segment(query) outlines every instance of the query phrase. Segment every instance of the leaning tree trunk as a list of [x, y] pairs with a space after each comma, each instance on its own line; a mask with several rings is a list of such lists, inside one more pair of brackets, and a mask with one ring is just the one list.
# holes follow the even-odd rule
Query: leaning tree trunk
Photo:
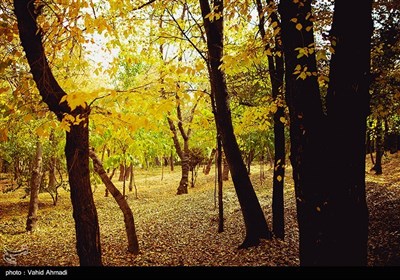
[[93, 149], [90, 148], [89, 155], [93, 162], [95, 172], [99, 175], [106, 187], [113, 196], [122, 212], [123, 212], [124, 218], [125, 227], [127, 235], [128, 241], [128, 251], [135, 254], [139, 254], [139, 246], [135, 228], [135, 226], [133, 214], [128, 204], [123, 195], [115, 186], [109, 178], [106, 172], [103, 167], [101, 162], [98, 158]]
[[26, 231], [33, 231], [36, 229], [37, 223], [38, 199], [39, 192], [41, 179], [42, 175], [42, 145], [39, 139], [36, 144], [36, 153], [33, 165], [34, 164], [30, 181], [30, 198], [28, 214], [26, 225]]
[[[258, 245], [261, 238], [271, 238], [271, 233], [269, 229], [259, 202], [251, 182], [245, 165], [234, 133], [228, 99], [228, 92], [224, 73], [221, 68], [223, 53], [223, 16], [210, 22], [209, 16], [211, 9], [208, 0], [199, 0], [205, 29], [206, 33], [209, 63], [209, 70], [211, 90], [215, 97], [216, 111], [216, 121], [221, 137], [223, 147], [229, 166], [236, 193], [242, 210], [246, 231], [246, 236], [240, 248], [248, 247]], [[214, 13], [223, 13], [223, 1], [215, 0], [213, 8]]]
[[42, 43], [42, 31], [38, 28], [37, 19], [40, 9], [35, 9], [35, 1], [27, 0], [14, 0], [14, 10], [17, 18], [19, 34], [33, 77], [43, 101], [47, 104], [50, 110], [56, 114], [57, 118], [61, 121], [65, 114], [70, 114], [75, 118], [78, 116], [84, 120], [77, 125], [70, 125], [70, 131], [66, 133], [66, 141], [65, 152], [67, 163], [70, 187], [70, 193], [73, 210], [73, 216], [75, 221], [76, 237], [77, 242], [76, 245], [81, 266], [102, 266], [99, 228], [96, 208], [94, 202], [90, 183], [89, 170], [88, 122], [89, 108], [85, 109], [79, 106], [75, 110], [71, 111], [67, 103], [61, 101], [66, 94], [55, 79], [48, 63]]

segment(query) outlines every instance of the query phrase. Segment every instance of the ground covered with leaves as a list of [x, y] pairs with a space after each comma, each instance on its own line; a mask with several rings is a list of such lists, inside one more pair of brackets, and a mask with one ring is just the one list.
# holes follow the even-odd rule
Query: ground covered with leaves
[[[122, 214], [113, 198], [104, 196], [104, 187], [100, 185], [95, 189], [94, 195], [99, 217], [103, 263], [107, 266], [299, 266], [298, 235], [293, 185], [290, 168], [286, 171], [285, 208], [285, 240], [263, 240], [259, 246], [253, 248], [237, 250], [244, 238], [244, 225], [238, 201], [231, 181], [225, 182], [224, 189], [224, 232], [218, 233], [218, 211], [215, 203], [214, 174], [205, 175], [200, 172], [195, 187], [189, 189], [189, 195], [175, 195], [180, 177], [180, 170], [177, 166], [174, 172], [165, 171], [161, 177], [161, 169], [145, 170], [136, 170], [135, 178], [139, 199], [135, 199], [134, 192], [128, 192], [128, 202], [133, 210], [140, 248], [140, 254], [136, 256], [127, 252], [127, 243]], [[28, 208], [29, 198], [20, 199], [24, 194], [23, 189], [14, 192], [0, 193], [0, 248], [16, 250], [22, 248], [28, 248], [28, 253], [17, 257], [17, 266], [79, 266], [75, 245], [75, 230], [70, 200], [68, 192], [62, 191], [58, 205], [53, 207], [51, 197], [45, 193], [40, 194], [38, 229], [32, 234], [25, 233], [25, 225]], [[400, 153], [384, 157], [383, 174], [379, 176], [369, 172], [370, 165], [367, 166], [367, 191], [370, 216], [370, 228], [368, 262], [370, 266], [400, 266]], [[272, 170], [265, 166], [265, 178], [261, 180], [259, 166], [252, 166], [252, 180], [269, 225], [272, 220], [272, 194], [271, 181]], [[1, 257], [0, 266], [10, 266]], [[114, 181], [120, 187], [122, 183]]]

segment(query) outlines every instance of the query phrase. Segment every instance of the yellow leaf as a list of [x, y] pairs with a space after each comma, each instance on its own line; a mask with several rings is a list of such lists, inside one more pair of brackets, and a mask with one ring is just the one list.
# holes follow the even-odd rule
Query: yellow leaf
[[30, 114], [26, 115], [23, 117], [23, 120], [26, 122], [30, 122], [28, 121], [32, 120], [32, 115]]
[[320, 207], [316, 207], [316, 209], [319, 213], [321, 211]]
[[299, 20], [297, 18], [292, 18], [290, 21], [295, 23]]
[[308, 26], [305, 28], [308, 33], [312, 28], [312, 26]]
[[280, 183], [282, 180], [282, 176], [278, 175], [277, 178], [277, 179]]
[[301, 23], [297, 23], [295, 27], [296, 29], [300, 31], [302, 28], [303, 27]]
[[280, 117], [280, 121], [284, 124], [286, 123], [286, 119], [284, 117]]
[[7, 141], [8, 137], [7, 138], [8, 133], [8, 129], [6, 128], [2, 128], [4, 129], [0, 129], [0, 142], [3, 142]]

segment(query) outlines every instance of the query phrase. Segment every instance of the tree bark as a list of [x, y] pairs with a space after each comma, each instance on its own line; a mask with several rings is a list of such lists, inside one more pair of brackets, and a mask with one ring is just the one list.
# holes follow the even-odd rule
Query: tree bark
[[36, 20], [39, 12], [35, 9], [34, 1], [28, 0], [14, 0], [14, 8], [17, 19], [19, 34], [33, 77], [43, 101], [47, 104], [50, 110], [57, 116], [58, 120], [62, 120], [65, 114], [70, 114], [74, 117], [79, 116], [85, 120], [78, 125], [71, 125], [70, 131], [66, 133], [66, 144], [65, 149], [71, 194], [71, 200], [73, 208], [73, 215], [75, 222], [76, 236], [77, 242], [76, 244], [81, 266], [102, 266], [101, 255], [100, 238], [97, 214], [91, 190], [89, 172], [88, 141], [88, 119], [89, 111], [88, 107], [84, 108], [78, 107], [72, 112], [68, 106], [67, 102], [60, 102], [66, 94], [59, 85], [53, 75], [48, 63], [42, 43], [42, 31], [38, 29]]
[[39, 139], [36, 143], [36, 153], [33, 165], [34, 164], [30, 181], [30, 198], [28, 214], [26, 225], [26, 230], [31, 232], [35, 230], [37, 226], [37, 220], [38, 202], [38, 197], [40, 186], [41, 179], [42, 175], [42, 145]]
[[[271, 82], [273, 99], [278, 104], [278, 108], [273, 117], [274, 123], [274, 141], [275, 155], [273, 177], [273, 194], [272, 201], [273, 223], [273, 232], [275, 236], [281, 239], [284, 239], [284, 198], [283, 194], [285, 169], [285, 141], [284, 124], [281, 119], [284, 118], [284, 105], [282, 104], [284, 99], [283, 85], [284, 73], [284, 65], [281, 32], [278, 30], [282, 28], [277, 13], [274, 0], [267, 0], [268, 10], [271, 23], [276, 23], [276, 29], [277, 31], [274, 40], [275, 45], [272, 51], [272, 55], [268, 55], [269, 75]], [[262, 39], [265, 39], [266, 34], [264, 25], [265, 23], [265, 15], [261, 0], [257, 0], [257, 8], [259, 16], [259, 28]], [[264, 48], [269, 49], [272, 48], [267, 44]]]
[[221, 156], [223, 164], [222, 179], [224, 181], [228, 181], [229, 179], [229, 166], [225, 156], [223, 152], [220, 156]]
[[203, 173], [206, 175], [208, 175], [210, 173], [213, 160], [215, 156], [216, 150], [214, 147], [211, 152]]
[[167, 119], [170, 129], [174, 136], [172, 136], [175, 148], [178, 155], [181, 160], [181, 169], [182, 173], [180, 182], [177, 191], [177, 195], [184, 194], [188, 194], [189, 173], [190, 169], [189, 162], [189, 146], [187, 134], [181, 128], [180, 130], [183, 140], [183, 150], [178, 138], [178, 135], [176, 127], [172, 119], [168, 117]]
[[131, 163], [129, 169], [130, 174], [129, 185], [129, 191], [130, 193], [133, 189], [133, 185], [135, 184], [134, 180], [134, 176], [133, 163]]
[[[306, 56], [298, 57], [298, 48], [305, 48], [309, 50], [314, 48], [313, 28], [310, 0], [298, 3], [290, 0], [282, 0], [279, 5], [282, 27], [282, 38], [285, 57], [285, 68], [286, 98], [290, 114], [291, 158], [295, 188], [300, 239], [300, 265], [366, 265], [368, 217], [365, 199], [365, 132], [368, 103], [368, 86], [370, 39], [372, 30], [371, 11], [371, 1], [358, 1], [355, 7], [342, 0], [336, 0], [331, 36], [334, 40], [335, 52], [332, 56], [330, 68], [330, 80], [327, 101], [328, 118], [323, 115], [321, 99], [317, 80], [315, 51]], [[300, 69], [306, 76], [296, 71]], [[340, 172], [336, 172], [340, 165]]]
[[384, 152], [384, 130], [382, 127], [383, 123], [381, 117], [378, 117], [377, 121], [376, 130], [376, 139], [375, 143], [376, 147], [376, 159], [373, 167], [372, 170], [374, 170], [376, 175], [381, 175], [382, 173], [382, 159]]
[[218, 218], [219, 216], [218, 222], [219, 220], [218, 227], [218, 232], [220, 233], [224, 231], [224, 218], [223, 197], [223, 184], [222, 163], [222, 159], [223, 155], [222, 151], [221, 138], [218, 134], [217, 137], [217, 150], [218, 152], [216, 153], [217, 157], [217, 162], [216, 160], [217, 168], [217, 172], [218, 192]]
[[135, 226], [133, 214], [128, 204], [123, 195], [114, 185], [108, 177], [106, 172], [103, 167], [101, 162], [98, 158], [93, 149], [89, 149], [89, 155], [93, 162], [95, 171], [100, 177], [106, 187], [113, 196], [122, 212], [123, 212], [124, 218], [125, 227], [127, 235], [128, 243], [128, 251], [135, 254], [135, 255], [139, 253], [139, 246], [135, 228]]
[[125, 167], [123, 163], [120, 163], [119, 171], [120, 169], [118, 181], [124, 181], [125, 175]]
[[[238, 247], [243, 248], [258, 245], [261, 238], [271, 238], [271, 234], [268, 228], [264, 215], [249, 177], [239, 149], [233, 129], [231, 114], [228, 102], [228, 92], [224, 73], [220, 68], [223, 55], [223, 15], [218, 19], [211, 21], [206, 16], [210, 14], [211, 10], [208, 0], [199, 0], [207, 39], [208, 57], [211, 91], [215, 98], [216, 110], [216, 120], [218, 131], [221, 135], [222, 144], [229, 166], [236, 193], [242, 210], [246, 231], [246, 236], [244, 242]], [[216, 0], [213, 7], [214, 11], [222, 15], [223, 9], [223, 1]]]
[[[333, 47], [335, 51], [330, 62], [330, 79], [327, 98], [327, 109], [331, 134], [328, 138], [331, 150], [331, 166], [327, 165], [331, 173], [328, 182], [329, 189], [330, 207], [328, 212], [332, 220], [328, 228], [329, 247], [325, 262], [321, 259], [321, 264], [346, 265], [367, 265], [368, 213], [365, 191], [365, 146], [367, 117], [370, 112], [369, 106], [370, 98], [369, 90], [370, 80], [370, 64], [371, 38], [373, 29], [372, 14], [372, 0], [356, 1], [357, 5], [349, 5], [348, 1], [336, 0], [330, 37], [337, 43]], [[341, 166], [341, 172], [333, 172], [337, 166]]]

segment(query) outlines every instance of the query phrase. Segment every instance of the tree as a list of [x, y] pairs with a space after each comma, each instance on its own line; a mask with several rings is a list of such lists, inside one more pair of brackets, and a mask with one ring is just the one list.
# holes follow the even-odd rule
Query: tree
[[38, 197], [40, 186], [42, 174], [42, 145], [40, 141], [41, 140], [37, 140], [36, 145], [36, 153], [35, 158], [33, 164], [34, 165], [30, 181], [30, 198], [28, 214], [26, 225], [26, 231], [34, 231], [36, 228], [37, 221], [38, 201]]
[[311, 1], [300, 1], [282, 0], [279, 5], [282, 27], [282, 37], [285, 62], [286, 101], [288, 105], [290, 114], [291, 160], [295, 185], [300, 241], [300, 265], [366, 265], [368, 228], [368, 214], [365, 195], [365, 142], [366, 120], [369, 110], [369, 93], [370, 43], [372, 31], [371, 9], [372, 1], [358, 1], [356, 5], [348, 5], [347, 1], [339, 0], [335, 1], [332, 29], [330, 34], [333, 52], [330, 64], [330, 74], [327, 101], [327, 116], [324, 115], [318, 84], [313, 31], [313, 17], [311, 11]]
[[118, 190], [109, 178], [105, 170], [104, 169], [100, 160], [95, 153], [93, 149], [89, 149], [89, 155], [93, 162], [95, 171], [101, 178], [106, 187], [113, 196], [117, 203], [123, 213], [128, 242], [128, 251], [135, 254], [139, 254], [139, 246], [135, 226], [133, 214], [126, 200], [124, 195]]
[[[286, 157], [285, 152], [285, 139], [284, 122], [285, 122], [283, 101], [284, 97], [283, 89], [284, 69], [284, 62], [282, 50], [281, 28], [274, 1], [268, 0], [265, 9], [263, 6], [261, 0], [257, 0], [257, 8], [259, 16], [259, 30], [262, 38], [265, 42], [265, 46], [268, 58], [269, 73], [272, 89], [272, 96], [278, 107], [274, 115], [274, 151], [275, 158], [274, 162], [273, 185], [272, 211], [273, 215], [273, 232], [276, 237], [284, 239], [284, 199], [283, 192], [284, 186], [285, 164]], [[267, 40], [265, 28], [265, 14], [269, 15], [271, 28], [272, 26], [274, 35], [272, 43]]]
[[187, 118], [186, 122], [188, 127], [185, 131], [184, 124], [184, 119], [182, 113], [181, 106], [182, 108], [181, 102], [182, 102], [177, 92], [176, 94], [177, 108], [176, 107], [178, 123], [177, 124], [179, 130], [179, 134], [183, 140], [183, 148], [180, 143], [177, 130], [174, 122], [171, 117], [167, 117], [169, 127], [172, 133], [172, 137], [176, 151], [181, 161], [182, 174], [180, 182], [177, 191], [178, 195], [188, 193], [188, 182], [190, 167], [190, 156], [189, 141], [192, 131], [191, 125], [195, 114], [196, 108], [199, 102], [199, 99], [195, 101], [195, 103], [191, 109]]
[[67, 116], [72, 117], [73, 121], [66, 134], [66, 141], [65, 152], [67, 164], [75, 225], [77, 242], [77, 250], [81, 265], [86, 266], [102, 266], [99, 228], [96, 208], [93, 199], [90, 183], [89, 160], [89, 152], [88, 137], [89, 139], [88, 120], [90, 109], [88, 106], [79, 106], [73, 109], [68, 106], [67, 102], [62, 102], [66, 95], [53, 75], [48, 62], [42, 42], [43, 30], [38, 29], [37, 19], [43, 7], [43, 6], [36, 7], [34, 1], [26, 0], [15, 0], [14, 3], [15, 14], [17, 18], [20, 39], [26, 55], [36, 85], [44, 101], [48, 106], [51, 111], [55, 113], [60, 122]]
[[270, 239], [271, 235], [263, 213], [249, 177], [237, 143], [233, 128], [230, 109], [228, 103], [228, 96], [227, 87], [223, 70], [221, 68], [223, 53], [223, 6], [223, 1], [214, 1], [212, 11], [208, 0], [199, 0], [207, 40], [208, 58], [208, 64], [211, 92], [215, 102], [217, 131], [220, 133], [222, 144], [231, 173], [232, 178], [241, 208], [246, 229], [246, 238], [240, 246], [242, 248], [258, 245], [261, 238]]

